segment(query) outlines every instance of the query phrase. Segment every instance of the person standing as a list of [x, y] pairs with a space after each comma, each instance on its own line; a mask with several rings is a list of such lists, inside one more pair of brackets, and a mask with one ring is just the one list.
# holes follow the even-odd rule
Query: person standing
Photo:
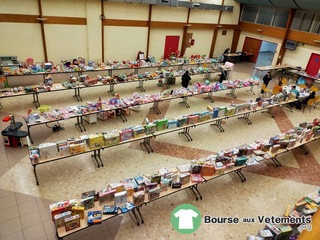
[[190, 80], [191, 82], [191, 76], [190, 78], [189, 72], [190, 71], [186, 70], [182, 77], [182, 79], [181, 83], [182, 87], [186, 88], [188, 87]]
[[267, 73], [263, 78], [263, 82], [266, 86], [267, 87], [269, 83], [272, 79], [271, 72], [267, 72]]

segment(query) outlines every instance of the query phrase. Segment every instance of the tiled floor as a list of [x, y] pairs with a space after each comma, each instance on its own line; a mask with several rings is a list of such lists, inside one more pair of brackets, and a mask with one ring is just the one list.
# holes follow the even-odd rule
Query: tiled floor
[[[87, 154], [40, 166], [37, 168], [40, 185], [36, 185], [31, 164], [28, 159], [26, 147], [4, 147], [3, 140], [0, 138], [0, 240], [56, 239], [55, 230], [51, 220], [48, 205], [53, 202], [78, 197], [81, 192], [93, 189], [100, 190], [108, 184], [126, 177], [132, 177], [141, 173], [152, 173], [163, 167], [173, 167], [227, 148], [259, 139], [264, 139], [286, 130], [303, 121], [310, 121], [319, 115], [319, 106], [315, 111], [303, 113], [295, 109], [293, 113], [282, 108], [273, 110], [276, 116], [274, 119], [265, 114], [255, 113], [250, 116], [253, 125], [248, 125], [243, 121], [233, 118], [227, 119], [224, 123], [225, 132], [222, 133], [205, 125], [191, 129], [192, 142], [187, 142], [176, 133], [159, 136], [151, 142], [154, 152], [150, 154], [142, 151], [138, 143], [119, 146], [107, 149], [102, 152], [104, 168], [96, 168]], [[254, 234], [264, 226], [258, 223], [236, 224], [231, 225], [223, 224], [217, 225], [203, 224], [193, 235], [181, 235], [175, 232], [170, 223], [170, 215], [174, 207], [182, 203], [191, 203], [198, 207], [203, 215], [248, 217], [281, 215], [288, 204], [292, 204], [306, 194], [320, 187], [320, 150], [317, 142], [308, 144], [309, 154], [305, 155], [298, 149], [278, 157], [283, 166], [277, 168], [272, 164], [262, 164], [250, 167], [244, 171], [247, 181], [243, 184], [236, 176], [228, 175], [198, 186], [204, 200], [196, 201], [191, 192], [183, 191], [144, 206], [142, 212], [145, 223], [138, 227], [133, 222], [128, 215], [107, 221], [100, 225], [89, 228], [65, 238], [66, 240], [153, 239], [245, 239], [247, 234]], [[209, 106], [227, 106], [231, 101], [240, 102], [256, 98], [260, 89], [255, 88], [256, 96], [241, 89], [236, 91], [237, 99], [232, 99], [223, 92], [215, 94], [214, 104], [200, 96], [189, 99], [190, 108], [186, 108], [175, 100], [160, 103], [161, 114], [157, 115], [151, 110], [149, 105], [141, 106], [140, 110], [132, 111], [126, 124], [116, 118], [92, 124], [86, 124], [87, 132], [81, 133], [75, 129], [73, 120], [61, 122], [65, 131], [55, 132], [45, 126], [31, 127], [31, 133], [35, 144], [60, 140], [104, 130], [120, 129], [127, 126], [142, 124], [147, 116], [151, 120], [164, 117], [168, 118], [204, 110]], [[29, 95], [24, 97], [2, 99], [3, 108], [0, 113], [1, 119], [8, 114], [14, 114], [17, 121], [21, 121], [28, 108], [34, 109]], [[55, 108], [76, 104], [71, 92], [49, 93], [40, 95], [40, 102]], [[109, 99], [108, 87], [82, 90], [83, 103], [96, 100], [98, 95]], [[244, 79], [251, 76], [253, 64], [247, 63], [236, 63], [232, 78]], [[131, 95], [137, 85], [131, 84], [116, 85], [116, 90], [123, 96]], [[146, 94], [161, 90], [154, 81], [145, 82]], [[7, 123], [0, 122], [1, 130], [6, 127]], [[180, 87], [179, 80], [172, 88]], [[194, 82], [202, 78], [192, 77]], [[275, 79], [269, 85], [274, 85]]]

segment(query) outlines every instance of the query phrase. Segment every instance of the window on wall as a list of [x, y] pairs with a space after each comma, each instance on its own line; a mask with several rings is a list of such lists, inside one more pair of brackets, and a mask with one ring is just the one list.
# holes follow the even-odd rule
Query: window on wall
[[271, 25], [271, 24], [273, 21], [274, 16], [275, 12], [275, 9], [265, 8], [260, 8], [259, 11], [256, 23], [266, 25]]
[[263, 7], [254, 6], [248, 5], [244, 5], [241, 15], [240, 21], [255, 23], [260, 24], [277, 27], [285, 28], [286, 26], [289, 14], [289, 10]]
[[320, 14], [316, 14], [314, 18], [313, 25], [312, 23], [311, 31], [312, 33], [316, 33], [319, 34], [320, 32]]
[[289, 10], [277, 9], [274, 16], [274, 20], [272, 25], [276, 27], [278, 27], [285, 28], [286, 26], [289, 14]]
[[243, 9], [241, 17], [241, 21], [251, 22], [255, 22], [256, 20], [257, 14], [259, 10], [259, 8], [254, 6], [245, 5]]
[[319, 34], [320, 32], [320, 15], [319, 13], [303, 11], [304, 10], [297, 10], [294, 16], [294, 18], [291, 27], [292, 30], [296, 30], [300, 31], [316, 33]]

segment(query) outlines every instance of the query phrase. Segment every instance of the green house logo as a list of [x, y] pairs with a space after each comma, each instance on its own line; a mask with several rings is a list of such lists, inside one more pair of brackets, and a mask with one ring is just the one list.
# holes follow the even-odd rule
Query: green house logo
[[193, 205], [189, 204], [182, 204], [178, 206], [172, 211], [170, 220], [172, 225], [176, 231], [182, 234], [190, 234], [196, 231], [199, 227], [201, 223], [201, 214], [198, 208]]

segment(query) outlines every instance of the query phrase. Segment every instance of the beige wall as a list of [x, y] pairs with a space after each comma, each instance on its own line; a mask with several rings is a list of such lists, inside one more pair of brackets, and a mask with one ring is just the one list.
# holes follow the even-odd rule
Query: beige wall
[[[214, 56], [217, 57], [225, 51], [225, 49], [230, 48], [231, 48], [234, 31], [230, 29], [228, 30], [226, 29], [219, 29], [217, 34], [216, 45], [214, 51]], [[227, 30], [226, 35], [222, 35], [222, 32], [225, 30], [226, 32]]]
[[189, 23], [209, 23], [213, 24], [218, 23], [219, 15], [219, 11], [213, 11], [198, 9], [192, 9], [190, 13]]
[[190, 56], [196, 54], [204, 55], [209, 56], [213, 34], [213, 31], [210, 29], [195, 29], [189, 28], [189, 33], [193, 33], [193, 39], [195, 39], [195, 45], [190, 47], [191, 48], [187, 48], [185, 54], [186, 56]]
[[40, 25], [39, 24], [13, 23], [0, 23], [0, 33], [1, 31], [0, 44], [1, 48], [0, 53], [1, 56], [17, 56], [19, 60], [24, 62], [27, 58], [31, 57], [37, 62], [42, 62], [44, 58], [44, 55], [42, 41]]
[[86, 13], [87, 17], [87, 44], [88, 42], [87, 50], [88, 54], [87, 55], [89, 60], [92, 60], [101, 62], [102, 60], [102, 55], [101, 57], [102, 49], [102, 34], [101, 21], [99, 17], [101, 13], [100, 5], [100, 1], [87, 1]]
[[46, 39], [47, 45], [48, 60], [58, 64], [62, 61], [71, 59], [81, 57], [88, 59], [87, 42], [87, 27], [82, 25], [70, 25], [49, 24], [45, 26]]
[[152, 15], [151, 20], [154, 21], [173, 22], [186, 22], [187, 20], [188, 9], [186, 8], [177, 7], [161, 6], [153, 6], [152, 9]]
[[27, 0], [29, 1], [23, 0], [0, 0], [0, 13], [11, 14], [21, 14], [36, 15], [39, 13], [38, 6], [38, 1], [36, 0]]
[[147, 27], [117, 27], [109, 26], [105, 28], [105, 60], [135, 60], [139, 51], [146, 52], [147, 40]]
[[234, 6], [233, 11], [234, 12], [222, 12], [220, 22], [222, 24], [238, 24], [238, 20], [240, 15], [240, 4], [236, 2], [233, 0], [225, 0], [224, 3], [224, 5], [230, 6]]
[[165, 40], [166, 36], [178, 36], [180, 37], [179, 42], [179, 50], [181, 49], [181, 45], [183, 34], [183, 29], [166, 29], [154, 28], [156, 29], [151, 29], [150, 34], [150, 41], [149, 54], [153, 56], [157, 59], [159, 59], [163, 56], [164, 52]]
[[43, 15], [46, 16], [51, 16], [72, 17], [86, 17], [86, 1], [84, 0], [69, 1], [63, 0], [53, 0], [55, 1], [49, 0], [42, 0], [41, 3], [42, 3]]
[[295, 50], [286, 50], [284, 57], [282, 62], [285, 63], [291, 64], [295, 66], [300, 66], [304, 69], [307, 65], [309, 60], [312, 53], [320, 54], [320, 50], [319, 47], [312, 46], [310, 45], [306, 45], [302, 46], [300, 43]]
[[105, 2], [105, 15], [107, 19], [114, 19], [135, 20], [148, 20], [148, 13], [149, 8], [147, 4], [135, 4], [121, 3], [109, 2]]
[[[83, 57], [88, 60], [102, 60], [102, 30], [100, 17], [101, 11], [101, 0], [41, 0], [43, 15], [49, 17], [73, 17], [86, 19], [88, 25], [44, 24], [44, 29], [46, 41], [48, 60], [58, 63], [62, 60], [70, 60], [77, 57]], [[7, 47], [1, 49], [0, 55], [18, 56], [22, 61], [31, 56], [37, 62], [43, 62], [45, 58], [43, 48], [41, 32], [41, 25], [36, 23], [0, 23], [0, 34], [7, 37], [0, 39], [0, 44]], [[128, 59], [135, 59], [138, 51], [146, 52], [148, 29], [144, 27], [130, 27], [104, 26], [105, 50], [104, 48], [105, 62], [109, 59], [121, 60]], [[106, 19], [113, 19], [147, 21], [149, 14], [149, 6], [145, 4], [129, 4], [104, 1]], [[158, 59], [164, 55], [165, 36], [180, 36], [179, 51], [181, 47], [184, 28], [150, 28], [149, 54]], [[0, 14], [12, 14], [39, 15], [38, 0], [0, 0]], [[188, 9], [180, 7], [153, 6], [151, 20], [167, 22], [187, 22]], [[195, 45], [186, 50], [186, 57], [194, 54], [209, 55], [213, 33], [213, 29], [195, 29], [189, 28], [189, 32], [193, 32]], [[190, 23], [217, 23], [219, 11], [191, 9]], [[225, 0], [225, 5], [235, 5], [235, 13], [222, 13], [222, 20], [226, 23], [237, 22], [233, 19], [238, 13], [238, 4], [230, 0]], [[228, 31], [227, 37], [220, 39], [216, 44], [215, 52], [219, 52], [231, 45], [233, 33]], [[216, 4], [221, 4], [223, 0], [204, 0], [200, 2]]]

